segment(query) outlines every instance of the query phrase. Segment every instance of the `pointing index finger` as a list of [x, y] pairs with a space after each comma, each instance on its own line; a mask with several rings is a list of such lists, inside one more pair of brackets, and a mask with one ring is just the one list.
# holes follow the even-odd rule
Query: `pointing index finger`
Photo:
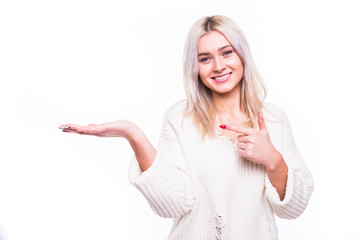
[[219, 126], [223, 129], [232, 131], [240, 133], [247, 135], [251, 135], [252, 134], [256, 131], [255, 129], [241, 126], [239, 126], [232, 124], [229, 124], [225, 125], [221, 125]]

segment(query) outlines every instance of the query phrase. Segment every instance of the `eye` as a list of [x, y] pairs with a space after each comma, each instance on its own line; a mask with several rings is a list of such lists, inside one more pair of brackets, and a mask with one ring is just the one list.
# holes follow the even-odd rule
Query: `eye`
[[232, 50], [228, 50], [224, 52], [225, 57], [227, 55], [229, 55], [234, 52]]
[[209, 57], [203, 57], [205, 58], [201, 58], [200, 61], [201, 62], [207, 62], [209, 59]]

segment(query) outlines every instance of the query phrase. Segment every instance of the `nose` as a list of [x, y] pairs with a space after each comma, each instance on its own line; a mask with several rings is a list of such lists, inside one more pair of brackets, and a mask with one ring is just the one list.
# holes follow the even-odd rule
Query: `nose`
[[216, 57], [215, 59], [214, 57], [213, 66], [213, 71], [216, 72], [221, 72], [226, 68], [223, 59], [222, 59], [218, 57]]

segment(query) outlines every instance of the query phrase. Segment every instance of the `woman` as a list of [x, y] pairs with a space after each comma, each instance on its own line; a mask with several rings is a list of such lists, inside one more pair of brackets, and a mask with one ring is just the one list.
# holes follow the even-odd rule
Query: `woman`
[[304, 211], [313, 190], [312, 177], [295, 145], [288, 119], [285, 113], [273, 104], [263, 103], [266, 93], [264, 85], [251, 57], [247, 42], [238, 26], [229, 18], [222, 16], [203, 17], [195, 23], [188, 34], [184, 54], [184, 77], [187, 100], [178, 102], [166, 112], [157, 151], [134, 123], [125, 120], [97, 125], [82, 126], [71, 124], [61, 125], [66, 132], [107, 137], [125, 137], [128, 141], [136, 154], [129, 168], [129, 180], [143, 193], [154, 212], [163, 217], [174, 218], [173, 225], [168, 239], [202, 240], [207, 239], [278, 239], [274, 214], [281, 218], [294, 219]]

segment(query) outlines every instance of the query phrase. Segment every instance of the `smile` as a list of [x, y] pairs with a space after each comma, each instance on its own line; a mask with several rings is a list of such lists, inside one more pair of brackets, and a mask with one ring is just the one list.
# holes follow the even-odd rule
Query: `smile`
[[230, 73], [219, 76], [214, 77], [210, 77], [216, 81], [214, 82], [223, 82], [227, 81], [230, 77], [230, 76], [232, 73], [231, 71]]

